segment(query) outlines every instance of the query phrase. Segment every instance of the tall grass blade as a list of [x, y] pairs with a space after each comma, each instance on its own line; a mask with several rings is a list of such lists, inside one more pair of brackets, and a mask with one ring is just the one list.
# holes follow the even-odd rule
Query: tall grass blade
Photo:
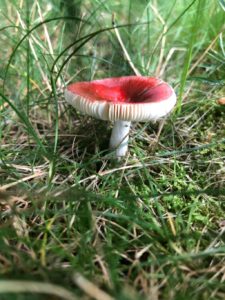
[[180, 85], [178, 97], [177, 109], [177, 113], [179, 114], [181, 110], [182, 100], [183, 95], [187, 78], [188, 72], [191, 62], [193, 49], [197, 35], [197, 34], [199, 27], [199, 21], [202, 11], [203, 1], [206, 1], [204, 0], [198, 0], [198, 5], [196, 11], [193, 26], [190, 35], [188, 51], [187, 52], [184, 63], [183, 71], [181, 76]]
[[29, 120], [29, 118], [23, 113], [18, 109], [16, 107], [5, 95], [0, 92], [0, 97], [12, 108], [23, 123], [24, 124], [27, 131], [33, 138], [36, 142], [38, 146], [39, 146], [41, 150], [43, 155], [47, 158], [49, 158], [49, 156], [48, 152], [40, 139], [37, 134]]

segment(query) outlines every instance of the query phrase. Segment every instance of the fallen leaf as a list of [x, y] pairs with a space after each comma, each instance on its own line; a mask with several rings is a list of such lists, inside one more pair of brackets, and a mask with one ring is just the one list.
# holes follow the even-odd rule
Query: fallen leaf
[[225, 105], [225, 97], [223, 97], [219, 99], [218, 98], [217, 103], [220, 105]]

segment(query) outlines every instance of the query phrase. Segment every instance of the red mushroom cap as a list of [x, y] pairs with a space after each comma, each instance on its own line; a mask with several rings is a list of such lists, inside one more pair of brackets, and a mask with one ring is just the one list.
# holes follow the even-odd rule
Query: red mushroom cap
[[109, 78], [87, 82], [79, 82], [69, 85], [66, 90], [65, 95], [67, 101], [79, 110], [95, 117], [106, 120], [113, 120], [140, 121], [155, 120], [167, 114], [172, 109], [176, 102], [176, 96], [171, 86], [158, 78], [137, 76], [125, 76], [127, 77]]

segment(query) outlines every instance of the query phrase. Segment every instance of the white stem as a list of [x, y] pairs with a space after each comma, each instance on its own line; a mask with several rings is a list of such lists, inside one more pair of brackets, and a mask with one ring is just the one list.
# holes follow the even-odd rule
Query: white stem
[[116, 156], [118, 157], [125, 156], [127, 152], [128, 148], [129, 133], [131, 124], [131, 122], [127, 121], [116, 121], [113, 128], [110, 140], [110, 148], [112, 149], [116, 149]]

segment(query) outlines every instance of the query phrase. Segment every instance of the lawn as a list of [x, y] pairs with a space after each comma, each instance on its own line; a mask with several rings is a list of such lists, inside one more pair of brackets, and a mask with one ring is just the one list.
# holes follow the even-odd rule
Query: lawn
[[[1, 21], [0, 26], [0, 274], [0, 300], [37, 300], [42, 299], [89, 300], [209, 300], [225, 299], [225, 98], [225, 0], [125, 0], [121, 1], [55, 0], [0, 0]], [[177, 104], [172, 113], [165, 119], [159, 134], [159, 122], [132, 123], [128, 153], [123, 159], [115, 160], [113, 151], [108, 148], [112, 123], [85, 116], [66, 103], [63, 90], [69, 83], [112, 77], [138, 74], [146, 76], [158, 76], [173, 86], [177, 96]]]

